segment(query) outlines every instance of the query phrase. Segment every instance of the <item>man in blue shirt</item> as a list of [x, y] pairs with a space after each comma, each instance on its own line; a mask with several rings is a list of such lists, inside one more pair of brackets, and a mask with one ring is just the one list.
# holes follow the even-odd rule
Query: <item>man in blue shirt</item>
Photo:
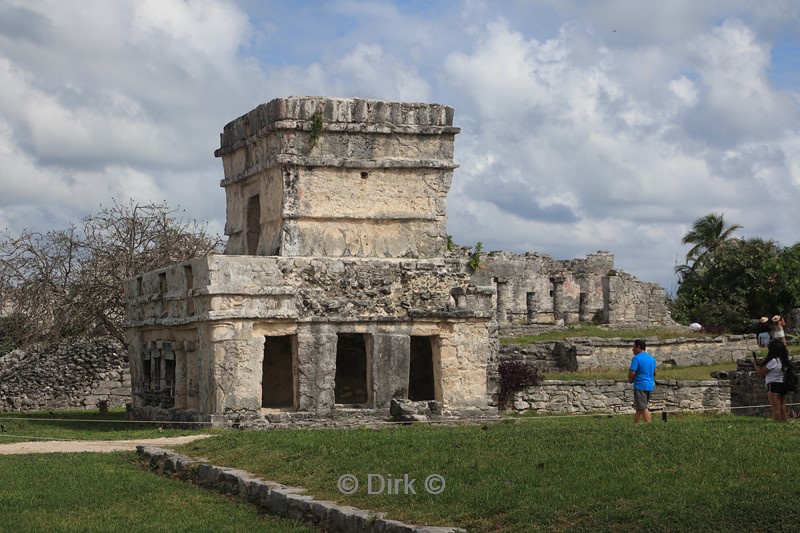
[[628, 382], [633, 383], [634, 395], [634, 407], [636, 411], [634, 418], [634, 423], [639, 423], [643, 417], [646, 423], [651, 423], [651, 417], [648, 405], [655, 385], [656, 367], [656, 360], [646, 351], [646, 345], [644, 340], [638, 339], [634, 341], [632, 350], [634, 355], [631, 362], [628, 377]]

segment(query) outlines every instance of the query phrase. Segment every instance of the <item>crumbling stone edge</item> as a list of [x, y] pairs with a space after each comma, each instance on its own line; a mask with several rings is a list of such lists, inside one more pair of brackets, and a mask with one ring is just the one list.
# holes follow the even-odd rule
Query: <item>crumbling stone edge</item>
[[204, 458], [194, 458], [155, 446], [139, 445], [136, 452], [149, 461], [151, 467], [162, 474], [193, 482], [201, 486], [240, 497], [273, 515], [298, 520], [332, 533], [366, 532], [371, 533], [454, 533], [467, 531], [460, 528], [409, 525], [398, 521], [386, 519], [382, 513], [340, 505], [327, 501], [316, 500], [302, 488], [292, 487], [261, 479], [246, 471], [211, 465]]

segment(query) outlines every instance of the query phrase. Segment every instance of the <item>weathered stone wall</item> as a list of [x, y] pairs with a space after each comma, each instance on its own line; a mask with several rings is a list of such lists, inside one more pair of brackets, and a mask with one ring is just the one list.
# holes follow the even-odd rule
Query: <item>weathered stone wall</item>
[[15, 350], [0, 358], [0, 411], [25, 411], [59, 409], [96, 409], [99, 401], [107, 401], [109, 407], [122, 407], [131, 401], [130, 371], [128, 367], [126, 349], [113, 338], [96, 338], [66, 342], [30, 351]]
[[491, 317], [491, 289], [472, 287], [466, 273], [450, 270], [444, 260], [419, 260], [342, 258], [258, 257], [213, 255], [151, 272], [126, 281], [125, 290], [130, 296], [126, 313], [130, 326], [183, 324], [200, 320], [239, 318], [309, 319], [321, 318], [330, 321], [357, 318], [404, 318], [429, 313], [477, 313], [481, 316]]
[[[601, 279], [613, 268], [613, 255], [607, 252], [599, 252], [582, 259], [556, 260], [548, 256], [535, 253], [520, 254], [505, 252], [490, 252], [481, 255], [480, 267], [470, 275], [474, 284], [496, 287], [495, 307], [497, 311], [497, 321], [500, 326], [525, 323], [560, 324], [601, 319], [604, 307]], [[463, 265], [466, 271], [466, 259], [462, 259]]]
[[[151, 272], [127, 281], [128, 305], [127, 313], [135, 391], [154, 406], [196, 410], [209, 414], [227, 413], [243, 420], [262, 411], [262, 371], [266, 337], [292, 336], [296, 398], [292, 407], [301, 412], [328, 413], [333, 410], [338, 334], [363, 335], [368, 356], [369, 406], [386, 409], [393, 394], [408, 388], [410, 337], [431, 338], [437, 399], [448, 408], [487, 405], [486, 372], [489, 354], [497, 351], [496, 329], [492, 328], [491, 289], [469, 286], [467, 274], [452, 270], [444, 260], [227, 256], [216, 255]], [[159, 394], [146, 393], [142, 376], [147, 356], [164, 361], [166, 353], [170, 360], [169, 376], [161, 379]], [[164, 390], [170, 390], [170, 397], [160, 402]]]
[[[538, 414], [558, 413], [565, 414], [596, 413], [634, 413], [633, 402], [633, 387], [625, 380], [593, 380], [580, 382], [568, 381], [544, 381], [541, 385], [529, 388], [514, 395], [513, 409], [518, 412], [532, 411]], [[727, 412], [731, 405], [731, 382], [721, 380], [689, 381], [657, 380], [650, 407], [651, 411], [681, 411], [704, 410]]]
[[664, 290], [656, 284], [643, 282], [626, 273], [615, 270], [613, 254], [601, 250], [582, 259], [558, 260], [535, 253], [518, 254], [506, 252], [492, 252], [481, 254], [479, 268], [473, 272], [467, 267], [469, 248], [462, 248], [451, 254], [460, 259], [460, 269], [470, 273], [473, 284], [496, 287], [496, 296], [493, 302], [499, 327], [507, 328], [523, 324], [563, 325], [580, 322], [590, 322], [608, 324], [619, 327], [649, 327], [674, 325], [666, 305]]
[[[537, 342], [530, 345], [506, 345], [501, 347], [498, 360], [513, 359], [530, 362], [533, 366], [544, 369], [549, 368], [555, 371], [569, 371], [599, 369], [627, 369], [632, 357], [631, 347], [633, 341], [629, 339], [574, 338], [562, 341]], [[648, 352], [655, 357], [659, 365], [673, 365], [682, 366], [707, 365], [724, 362], [734, 362], [740, 359], [749, 357], [751, 352], [758, 349], [754, 334], [697, 338], [680, 338], [659, 340], [651, 338], [646, 339]]]
[[617, 271], [612, 274], [602, 278], [605, 308], [602, 322], [617, 327], [630, 327], [667, 326], [674, 325], [667, 307], [664, 289], [655, 283], [642, 282], [622, 271]]
[[221, 184], [226, 189], [227, 207], [226, 234], [229, 238], [225, 254], [302, 256], [419, 257], [442, 257], [446, 248], [446, 197], [456, 165], [453, 161], [454, 136], [461, 130], [453, 125], [453, 108], [436, 104], [388, 102], [349, 98], [291, 97], [275, 99], [258, 107], [225, 126], [216, 156], [222, 158], [225, 176]]

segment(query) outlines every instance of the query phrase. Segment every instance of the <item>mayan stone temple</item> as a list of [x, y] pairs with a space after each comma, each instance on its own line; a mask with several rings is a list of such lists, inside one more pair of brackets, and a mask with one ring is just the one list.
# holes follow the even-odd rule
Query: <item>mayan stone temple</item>
[[474, 286], [460, 262], [446, 259], [446, 199], [455, 167], [453, 109], [443, 105], [316, 97], [290, 97], [271, 100], [225, 126], [216, 156], [222, 159], [227, 206], [225, 254], [204, 257], [126, 280], [126, 321], [133, 393], [130, 416], [141, 419], [192, 420], [251, 427], [336, 416], [386, 416], [393, 398], [421, 403], [442, 416], [488, 412], [487, 364], [498, 349], [492, 286]]

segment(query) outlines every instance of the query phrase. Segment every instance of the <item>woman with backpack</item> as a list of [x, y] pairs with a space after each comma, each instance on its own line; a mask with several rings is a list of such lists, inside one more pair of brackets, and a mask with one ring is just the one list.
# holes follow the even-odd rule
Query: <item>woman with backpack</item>
[[756, 373], [760, 376], [765, 378], [769, 402], [772, 410], [773, 421], [788, 422], [787, 403], [788, 386], [784, 381], [784, 372], [790, 365], [787, 347], [781, 339], [773, 339], [768, 346], [768, 354], [760, 365], [754, 353], [754, 365]]

